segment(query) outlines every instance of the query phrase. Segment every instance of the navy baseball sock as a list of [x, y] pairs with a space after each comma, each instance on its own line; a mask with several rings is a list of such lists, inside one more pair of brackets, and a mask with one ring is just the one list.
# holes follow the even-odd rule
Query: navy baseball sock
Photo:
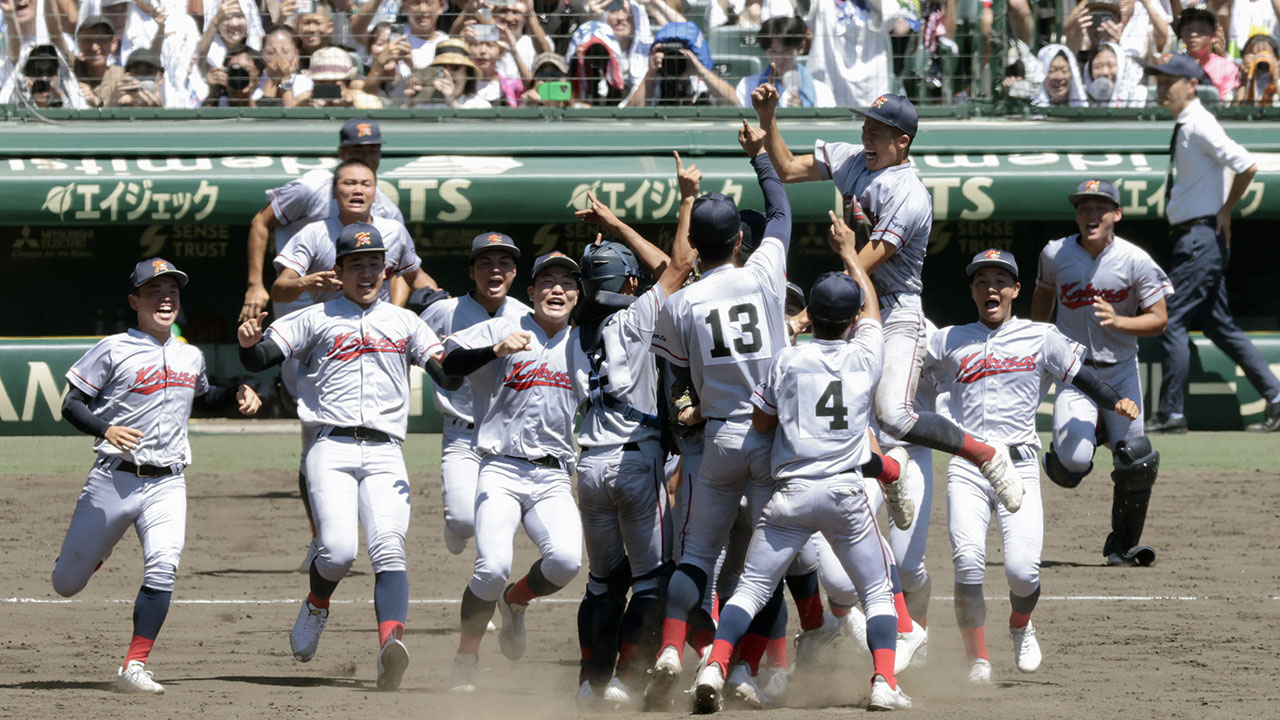
[[720, 665], [723, 673], [727, 678], [729, 670], [728, 664], [732, 656], [735, 645], [743, 638], [752, 622], [752, 617], [743, 609], [737, 606], [727, 605], [720, 613], [719, 623], [716, 629], [716, 638], [713, 644], [709, 662]]
[[904, 590], [903, 594], [905, 603], [913, 619], [923, 627], [927, 627], [927, 614], [931, 596], [931, 579], [926, 577], [925, 582], [916, 590], [908, 591]]
[[407, 616], [409, 593], [409, 586], [406, 571], [386, 571], [375, 574], [374, 601], [378, 624], [380, 646], [385, 644], [388, 638], [393, 636], [398, 639], [402, 637]]
[[1041, 592], [1041, 588], [1039, 584], [1030, 595], [1022, 597], [1016, 596], [1011, 591], [1009, 597], [1011, 606], [1010, 627], [1015, 628], [1021, 628], [1026, 626], [1037, 603]]
[[166, 617], [170, 604], [172, 592], [158, 590], [142, 586], [137, 595], [133, 615], [133, 635], [124, 665], [134, 661], [145, 663]]
[[971, 660], [979, 658], [986, 659], [985, 630], [986, 607], [982, 584], [966, 584], [956, 583], [954, 604], [957, 623], [966, 647], [967, 657]]
[[790, 575], [784, 578], [797, 609], [802, 630], [811, 630], [822, 626], [823, 619], [823, 606], [819, 586], [817, 571], [813, 571], [799, 575]]
[[534, 598], [553, 594], [562, 588], [549, 581], [542, 572], [542, 559], [538, 559], [531, 567], [526, 576], [514, 584], [506, 593], [507, 603], [527, 605]]
[[309, 570], [310, 593], [306, 601], [315, 607], [325, 609], [329, 608], [329, 601], [340, 581], [330, 581], [323, 577], [317, 569], [316, 560], [313, 560]]
[[867, 618], [867, 643], [873, 657], [874, 673], [882, 676], [892, 687], [896, 687], [896, 679], [893, 672], [896, 646], [897, 630], [895, 619], [887, 615], [878, 615]]
[[604, 600], [604, 596], [595, 594], [588, 588], [579, 606], [577, 616], [577, 625], [581, 659], [580, 660], [579, 684], [590, 679], [595, 650], [595, 639], [593, 635], [594, 620], [598, 607]]
[[767, 602], [751, 621], [746, 633], [742, 638], [739, 649], [741, 660], [749, 664], [753, 675], [757, 674], [760, 661], [767, 646], [768, 640], [771, 635], [781, 607], [784, 605], [783, 584], [780, 582]]
[[665, 617], [663, 625], [661, 646], [682, 649], [687, 636], [691, 610], [699, 606], [707, 584], [707, 574], [696, 566], [689, 564], [680, 564], [669, 582]]
[[486, 601], [478, 598], [468, 586], [464, 591], [460, 607], [461, 627], [461, 636], [458, 654], [477, 654], [480, 642], [496, 609], [497, 601]]
[[922, 411], [917, 414], [916, 423], [900, 439], [907, 442], [956, 455], [961, 455], [971, 460], [973, 459], [961, 453], [968, 436], [963, 430], [940, 414]]
[[788, 616], [788, 610], [784, 601], [776, 615], [766, 648], [769, 666], [776, 668], [786, 669], [789, 667], [786, 635]]

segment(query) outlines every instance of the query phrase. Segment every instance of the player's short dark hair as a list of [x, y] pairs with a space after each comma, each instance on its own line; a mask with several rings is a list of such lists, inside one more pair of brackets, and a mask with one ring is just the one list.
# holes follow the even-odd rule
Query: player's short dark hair
[[852, 321], [832, 321], [810, 316], [812, 334], [814, 339], [823, 340], [837, 340], [843, 338], [851, 325]]
[[374, 176], [376, 181], [376, 172], [369, 164], [358, 158], [353, 158], [342, 161], [335, 169], [333, 176], [336, 181], [344, 170], [350, 167], [360, 167], [369, 170]]
[[703, 266], [720, 264], [732, 260], [737, 242], [709, 242], [699, 243], [693, 240], [691, 243], [697, 251]]
[[776, 16], [770, 18], [762, 23], [757, 34], [757, 42], [761, 51], [767, 50], [775, 39], [781, 41], [785, 47], [801, 48], [806, 41], [808, 28], [801, 18], [794, 16], [787, 17]]

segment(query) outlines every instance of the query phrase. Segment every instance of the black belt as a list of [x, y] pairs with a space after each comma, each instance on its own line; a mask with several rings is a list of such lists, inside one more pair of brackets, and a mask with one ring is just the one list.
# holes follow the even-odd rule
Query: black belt
[[381, 442], [383, 443], [392, 442], [392, 438], [384, 432], [369, 428], [358, 426], [356, 427], [336, 427], [332, 428], [328, 435], [331, 437], [350, 437], [360, 441]]
[[559, 459], [548, 454], [538, 458], [530, 458], [508, 455], [503, 455], [507, 458], [531, 463], [538, 466], [556, 469], [563, 469], [563, 465]]
[[1017, 445], [1010, 445], [1008, 448], [1011, 458], [1015, 460], [1031, 460], [1037, 458], [1037, 452], [1035, 447], [1029, 444], [1021, 444]]
[[1170, 224], [1170, 236], [1179, 237], [1196, 227], [1201, 225], [1210, 227], [1216, 229], [1216, 216], [1211, 215], [1195, 218], [1176, 224]]
[[149, 465], [136, 465], [130, 462], [121, 460], [113, 469], [134, 475], [141, 478], [151, 478], [164, 477], [176, 474], [172, 467], [165, 467]]
[[449, 419], [450, 424], [458, 427], [462, 427], [468, 430], [474, 430], [475, 426], [474, 422], [463, 422], [459, 420], [455, 419]]
[[1110, 368], [1116, 366], [1118, 363], [1114, 361], [1108, 362], [1098, 361], [1091, 359], [1087, 359], [1083, 361], [1084, 365], [1097, 369], [1101, 369]]

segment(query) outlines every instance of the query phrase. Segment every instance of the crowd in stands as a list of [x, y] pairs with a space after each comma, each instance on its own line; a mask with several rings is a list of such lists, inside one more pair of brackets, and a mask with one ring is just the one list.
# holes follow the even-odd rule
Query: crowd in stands
[[[1220, 0], [1184, 7], [1176, 0], [917, 0], [365, 0], [1, 0], [6, 55], [0, 66], [0, 104], [85, 109], [108, 107], [448, 107], [453, 108], [696, 105], [749, 106], [751, 90], [771, 79], [780, 87], [783, 107], [864, 107], [885, 91], [905, 93], [918, 102], [956, 103], [971, 97], [1018, 98], [1035, 106], [1143, 107], [1153, 103], [1143, 68], [1164, 53], [1184, 50], [1198, 60], [1221, 103], [1276, 105], [1278, 0]], [[1006, 33], [994, 32], [996, 18], [1006, 19]]]

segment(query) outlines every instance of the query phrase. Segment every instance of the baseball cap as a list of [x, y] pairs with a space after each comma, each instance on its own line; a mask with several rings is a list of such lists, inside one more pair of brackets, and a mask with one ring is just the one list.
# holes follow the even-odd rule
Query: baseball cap
[[359, 253], [372, 252], [385, 252], [385, 248], [381, 234], [372, 224], [357, 222], [344, 227], [335, 244], [336, 248], [336, 255], [335, 260], [339, 261], [346, 256]]
[[568, 256], [559, 251], [552, 251], [538, 257], [534, 263], [531, 277], [535, 279], [543, 271], [555, 267], [563, 267], [568, 269], [576, 275], [580, 270], [578, 263]]
[[1118, 189], [1110, 181], [1097, 179], [1090, 179], [1079, 184], [1075, 192], [1069, 196], [1069, 200], [1073, 206], [1078, 205], [1079, 201], [1086, 197], [1101, 197], [1110, 200], [1118, 206], [1121, 205]]
[[719, 244], [730, 244], [737, 238], [741, 228], [741, 221], [736, 204], [732, 199], [720, 193], [712, 192], [699, 197], [693, 204], [690, 222], [690, 238], [695, 246], [713, 246]]
[[379, 126], [376, 121], [368, 118], [351, 118], [345, 122], [339, 133], [339, 147], [363, 145], [382, 144]]
[[330, 46], [321, 48], [313, 53], [307, 73], [314, 82], [330, 82], [348, 80], [355, 76], [356, 72], [355, 64], [348, 51], [340, 47]]
[[471, 246], [470, 259], [474, 261], [479, 255], [487, 251], [496, 249], [508, 251], [517, 260], [520, 256], [520, 251], [511, 237], [505, 234], [496, 232], [488, 232], [477, 235], [473, 240]]
[[758, 210], [750, 209], [744, 209], [739, 212], [740, 226], [742, 237], [739, 253], [740, 260], [744, 263], [762, 242], [767, 222], [766, 216]]
[[978, 270], [988, 267], [994, 267], [1008, 271], [1016, 280], [1020, 274], [1014, 256], [1011, 252], [997, 249], [989, 249], [975, 255], [966, 268], [966, 275], [971, 278]]
[[875, 100], [864, 110], [854, 110], [860, 115], [866, 116], [899, 130], [914, 140], [918, 127], [918, 115], [915, 107], [911, 101], [904, 96], [893, 94], [883, 94]]
[[105, 28], [105, 34], [114, 36], [114, 29], [110, 22], [100, 15], [93, 15], [84, 19], [75, 32], [77, 38], [88, 33], [89, 29], [98, 28]]
[[530, 66], [531, 71], [537, 76], [541, 70], [545, 72], [546, 68], [550, 67], [559, 72], [558, 77], [564, 77], [568, 75], [569, 71], [565, 58], [557, 53], [551, 52], [545, 52], [536, 56], [533, 62]]
[[1110, 12], [1118, 21], [1122, 15], [1119, 0], [1090, 0], [1086, 6], [1086, 10], [1091, 13], [1096, 12]]
[[184, 287], [187, 283], [189, 278], [185, 273], [179, 270], [171, 263], [159, 257], [155, 257], [137, 262], [130, 276], [131, 287], [135, 289], [140, 287], [151, 279], [166, 275], [173, 275], [177, 280], [180, 287]]
[[805, 306], [806, 302], [805, 294], [802, 288], [797, 284], [789, 281], [786, 285], [786, 301], [794, 300], [799, 306]]
[[1196, 60], [1189, 55], [1184, 53], [1162, 55], [1158, 63], [1148, 64], [1144, 67], [1146, 74], [1158, 74], [1195, 79], [1204, 82], [1209, 82], [1208, 76]]
[[159, 54], [149, 48], [139, 48], [129, 54], [125, 67], [125, 71], [133, 74], [137, 69], [144, 68], [150, 68], [152, 72], [158, 72], [163, 70], [163, 65]]
[[847, 274], [834, 272], [827, 272], [820, 276], [812, 287], [807, 307], [811, 318], [827, 322], [842, 322], [851, 321], [861, 310], [863, 303], [862, 289], [854, 279]]
[[1175, 34], [1180, 36], [1183, 26], [1188, 22], [1195, 20], [1203, 20], [1209, 23], [1211, 27], [1216, 29], [1218, 25], [1217, 15], [1211, 7], [1204, 3], [1199, 3], [1184, 7], [1180, 15], [1174, 22], [1174, 30]]

